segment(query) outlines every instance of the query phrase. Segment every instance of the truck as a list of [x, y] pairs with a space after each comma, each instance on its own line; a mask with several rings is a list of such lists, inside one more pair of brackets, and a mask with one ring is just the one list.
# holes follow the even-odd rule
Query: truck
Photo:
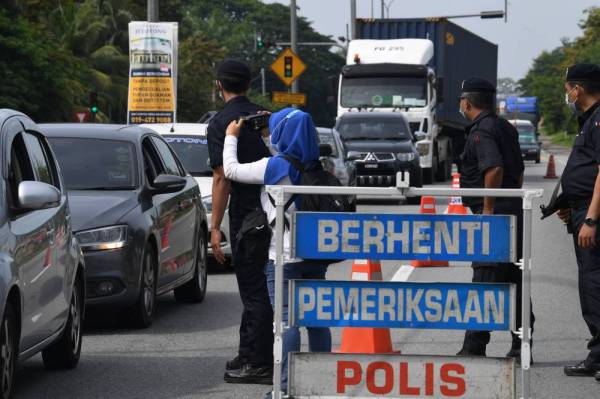
[[536, 135], [538, 134], [538, 127], [540, 116], [537, 102], [538, 102], [537, 97], [507, 97], [505, 101], [505, 114], [503, 115], [506, 119], [517, 120], [530, 120], [535, 127]]
[[497, 80], [497, 45], [490, 42], [445, 19], [357, 19], [355, 23], [356, 39], [349, 42], [346, 64], [342, 69], [338, 89], [338, 117], [347, 112], [364, 111], [400, 112], [408, 119], [410, 127], [416, 138], [424, 182], [444, 181], [450, 178], [453, 162], [457, 163], [465, 142], [465, 128], [468, 123], [460, 114], [458, 101], [463, 81], [472, 76], [482, 77], [495, 84]]

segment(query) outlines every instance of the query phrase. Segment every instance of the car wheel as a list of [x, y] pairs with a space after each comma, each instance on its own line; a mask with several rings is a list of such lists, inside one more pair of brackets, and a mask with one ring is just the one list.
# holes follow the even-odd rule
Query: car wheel
[[155, 311], [156, 303], [157, 269], [157, 264], [153, 249], [150, 245], [147, 245], [144, 252], [144, 256], [142, 265], [140, 291], [138, 299], [131, 311], [131, 318], [134, 327], [143, 328], [149, 327], [152, 323]]
[[203, 301], [206, 295], [207, 285], [207, 271], [208, 267], [207, 244], [207, 239], [204, 233], [201, 233], [198, 245], [198, 251], [195, 262], [194, 277], [182, 286], [175, 288], [174, 292], [176, 301], [186, 303], [199, 303]]
[[535, 163], [537, 164], [541, 162], [541, 156], [539, 154], [536, 156]]
[[15, 366], [17, 358], [17, 325], [15, 313], [12, 306], [9, 302], [6, 307], [4, 316], [0, 330], [0, 353], [1, 389], [2, 399], [7, 399], [11, 397], [14, 386]]
[[65, 328], [60, 339], [42, 351], [42, 356], [45, 367], [49, 369], [70, 369], [75, 368], [79, 361], [81, 351], [82, 339], [83, 307], [83, 302], [81, 293], [80, 282], [76, 279], [73, 289], [71, 300], [69, 307], [69, 314]]

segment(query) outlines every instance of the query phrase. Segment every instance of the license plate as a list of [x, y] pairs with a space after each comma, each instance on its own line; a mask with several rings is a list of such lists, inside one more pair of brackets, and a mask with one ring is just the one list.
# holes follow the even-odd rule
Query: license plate
[[372, 169], [376, 169], [378, 168], [378, 164], [365, 164], [365, 168]]

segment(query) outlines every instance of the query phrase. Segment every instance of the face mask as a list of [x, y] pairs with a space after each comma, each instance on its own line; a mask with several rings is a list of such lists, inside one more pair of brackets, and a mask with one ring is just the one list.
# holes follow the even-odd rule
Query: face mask
[[576, 108], [576, 103], [577, 99], [571, 102], [569, 98], [569, 94], [576, 88], [574, 88], [565, 94], [565, 102], [569, 109], [574, 113], [578, 113], [577, 106]]
[[459, 113], [460, 113], [462, 117], [466, 119], [465, 111], [460, 108], [460, 104], [459, 106]]

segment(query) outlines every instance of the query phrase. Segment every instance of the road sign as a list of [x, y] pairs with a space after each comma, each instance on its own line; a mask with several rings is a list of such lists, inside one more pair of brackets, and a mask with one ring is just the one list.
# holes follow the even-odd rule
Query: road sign
[[79, 112], [76, 112], [75, 114], [75, 118], [77, 122], [82, 123], [87, 122], [89, 117], [89, 112], [87, 111], [83, 111]]
[[290, 48], [286, 48], [270, 66], [272, 71], [289, 87], [306, 69], [306, 65], [304, 63]]
[[494, 330], [515, 330], [515, 285], [506, 283], [489, 284], [358, 281], [290, 280], [290, 325], [313, 327], [360, 327], [438, 329], [473, 330], [489, 331]]
[[403, 355], [315, 353], [291, 353], [289, 369], [289, 394], [296, 399], [305, 398], [364, 397], [391, 398], [447, 398], [510, 399], [515, 398], [515, 359], [502, 358]]
[[[343, 259], [434, 260], [496, 262], [515, 262], [516, 222], [515, 216], [501, 215], [454, 215], [414, 214], [320, 213], [296, 212], [293, 219], [293, 248], [295, 257], [306, 259]], [[315, 237], [315, 239], [299, 239], [302, 237]]]
[[272, 102], [278, 104], [286, 104], [302, 106], [306, 106], [306, 95], [303, 93], [292, 93], [276, 91], [272, 93]]

